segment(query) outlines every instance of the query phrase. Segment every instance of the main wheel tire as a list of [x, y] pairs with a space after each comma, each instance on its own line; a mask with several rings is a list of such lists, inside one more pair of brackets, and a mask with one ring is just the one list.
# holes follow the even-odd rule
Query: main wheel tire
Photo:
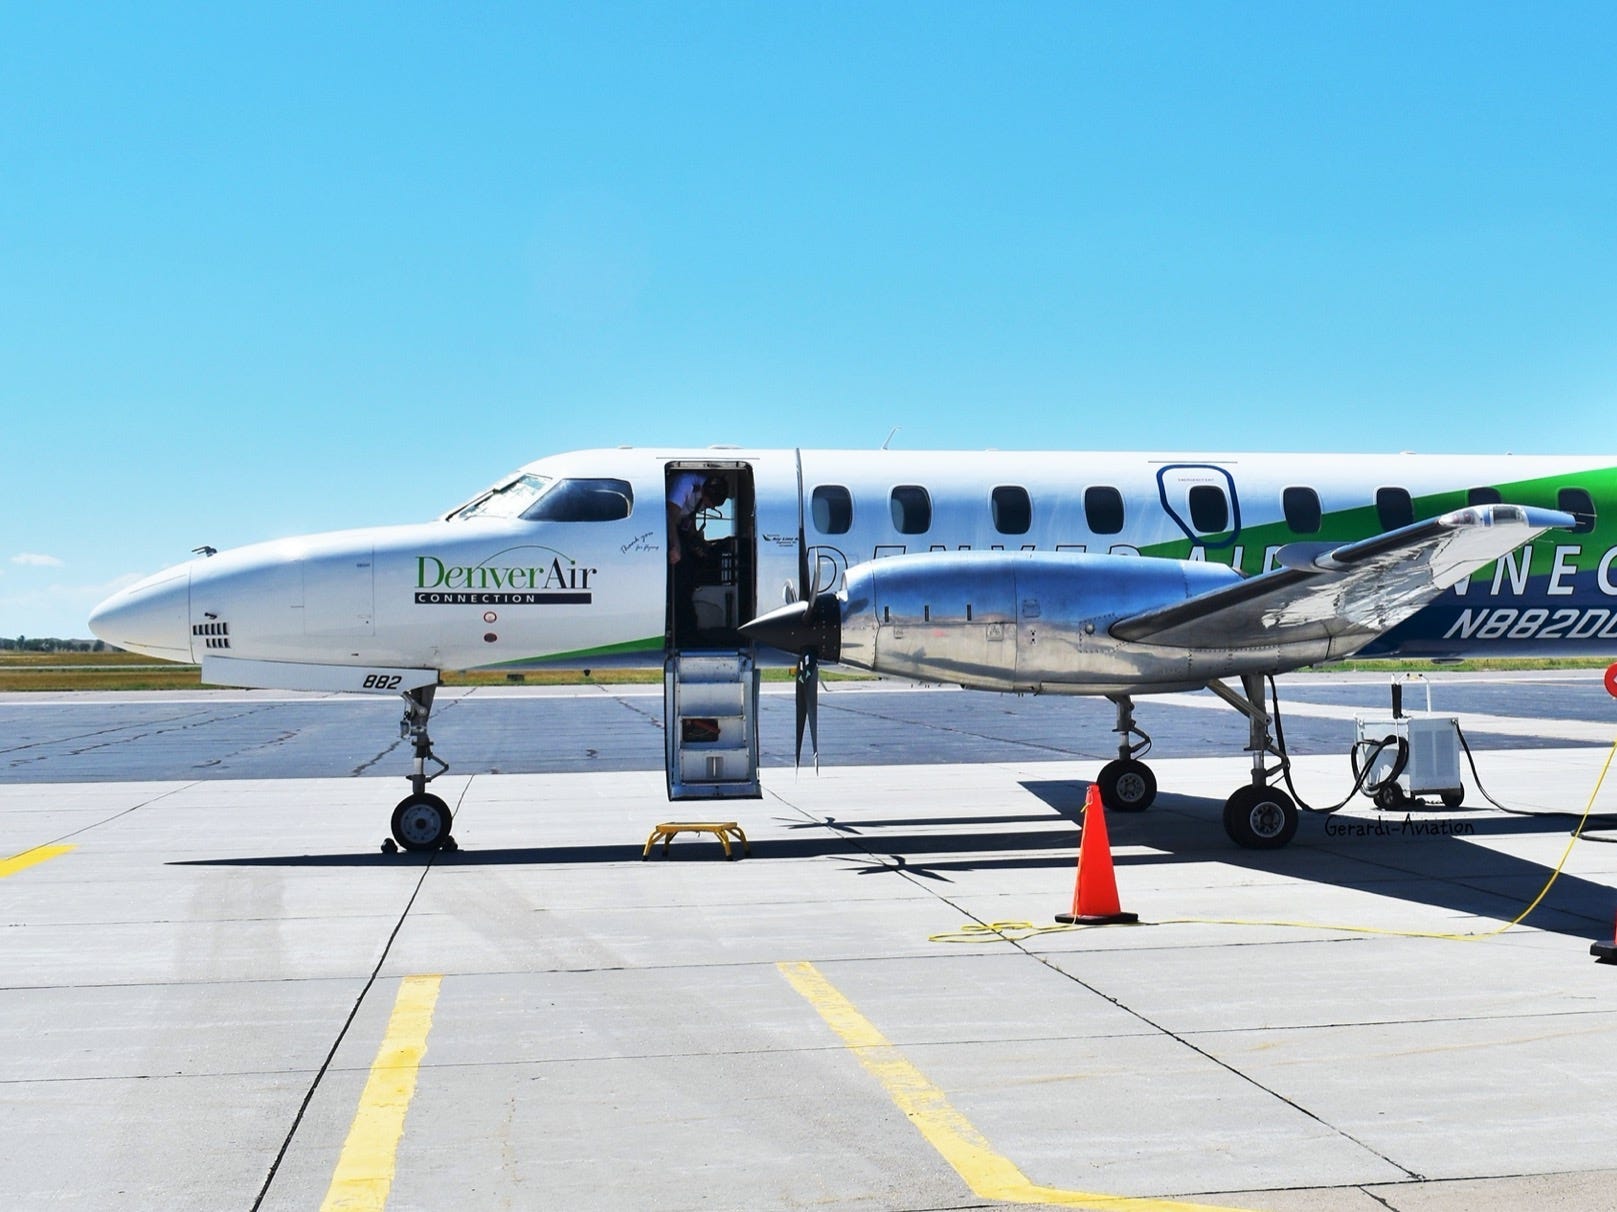
[[1299, 819], [1297, 809], [1289, 796], [1275, 788], [1248, 785], [1238, 789], [1227, 799], [1224, 810], [1224, 826], [1231, 839], [1244, 848], [1255, 849], [1277, 849], [1289, 844], [1296, 832]]
[[1104, 805], [1109, 810], [1125, 812], [1138, 812], [1146, 810], [1154, 801], [1157, 790], [1156, 778], [1148, 765], [1133, 759], [1118, 759], [1104, 765], [1096, 779]]
[[448, 840], [452, 826], [452, 816], [447, 804], [437, 796], [426, 793], [406, 797], [395, 808], [391, 822], [392, 835], [404, 849], [414, 851], [430, 851], [438, 849]]

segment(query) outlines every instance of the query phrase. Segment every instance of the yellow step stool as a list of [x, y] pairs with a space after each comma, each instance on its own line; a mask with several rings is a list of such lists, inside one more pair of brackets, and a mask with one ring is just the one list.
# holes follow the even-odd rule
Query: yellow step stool
[[663, 852], [666, 857], [670, 842], [679, 832], [709, 832], [714, 834], [722, 844], [726, 859], [731, 861], [735, 857], [731, 845], [731, 837], [740, 843], [744, 855], [750, 856], [750, 847], [743, 831], [735, 821], [720, 822], [667, 822], [656, 825], [647, 840], [642, 855], [642, 860], [648, 858], [654, 844], [660, 837], [663, 844]]

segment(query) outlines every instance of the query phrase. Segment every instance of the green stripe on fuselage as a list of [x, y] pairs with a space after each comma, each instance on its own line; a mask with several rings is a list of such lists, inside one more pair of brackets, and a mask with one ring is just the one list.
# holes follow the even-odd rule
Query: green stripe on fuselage
[[[1447, 490], [1413, 498], [1413, 513], [1418, 521], [1467, 507], [1467, 494], [1472, 487], [1496, 488], [1505, 503], [1559, 509], [1559, 490], [1574, 487], [1588, 491], [1598, 509], [1595, 529], [1575, 536], [1566, 531], [1553, 531], [1533, 542], [1548, 546], [1578, 544], [1583, 550], [1570, 562], [1579, 569], [1594, 569], [1601, 555], [1617, 542], [1617, 468], [1594, 468], [1558, 476]], [[1202, 556], [1210, 562], [1229, 564], [1239, 548], [1239, 570], [1251, 575], [1262, 571], [1266, 550], [1295, 542], [1351, 542], [1384, 532], [1374, 504], [1325, 513], [1318, 532], [1298, 535], [1282, 520], [1242, 526], [1232, 547], [1229, 531], [1203, 536], [1195, 543], [1183, 538], [1141, 547], [1142, 555], [1189, 560], [1196, 548], [1204, 548]], [[1487, 567], [1473, 572], [1473, 579], [1490, 578], [1492, 574]], [[1249, 507], [1249, 498], [1242, 496], [1243, 508]]]
[[483, 665], [476, 668], [490, 670], [512, 669], [586, 660], [598, 660], [621, 656], [640, 656], [663, 653], [666, 644], [662, 635], [625, 642], [550, 654], [536, 655]]

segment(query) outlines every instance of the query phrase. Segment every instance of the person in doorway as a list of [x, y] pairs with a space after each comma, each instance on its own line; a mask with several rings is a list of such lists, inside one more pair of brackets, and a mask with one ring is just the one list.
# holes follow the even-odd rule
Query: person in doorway
[[673, 584], [674, 614], [674, 641], [676, 645], [692, 642], [697, 633], [697, 624], [693, 600], [698, 562], [706, 546], [696, 524], [696, 518], [703, 509], [717, 509], [729, 500], [728, 484], [722, 476], [695, 472], [679, 472], [670, 479], [667, 499], [669, 559]]

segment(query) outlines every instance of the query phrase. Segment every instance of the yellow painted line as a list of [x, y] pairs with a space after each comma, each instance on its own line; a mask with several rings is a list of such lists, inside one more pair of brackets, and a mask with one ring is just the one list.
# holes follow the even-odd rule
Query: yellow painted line
[[994, 1151], [990, 1143], [907, 1058], [880, 1033], [811, 963], [797, 962], [776, 965], [788, 981], [808, 1001], [924, 1137], [956, 1171], [978, 1197], [995, 1201], [1088, 1208], [1101, 1212], [1241, 1212], [1236, 1210], [1175, 1200], [1107, 1195], [1042, 1187], [1031, 1182], [1011, 1161]]
[[57, 844], [37, 847], [5, 860], [0, 860], [0, 878], [6, 877], [53, 858], [72, 851], [77, 847], [73, 844]]
[[358, 1108], [321, 1209], [325, 1212], [384, 1209], [395, 1173], [396, 1152], [426, 1046], [442, 976], [409, 976], [402, 982], [385, 1035], [372, 1066]]

